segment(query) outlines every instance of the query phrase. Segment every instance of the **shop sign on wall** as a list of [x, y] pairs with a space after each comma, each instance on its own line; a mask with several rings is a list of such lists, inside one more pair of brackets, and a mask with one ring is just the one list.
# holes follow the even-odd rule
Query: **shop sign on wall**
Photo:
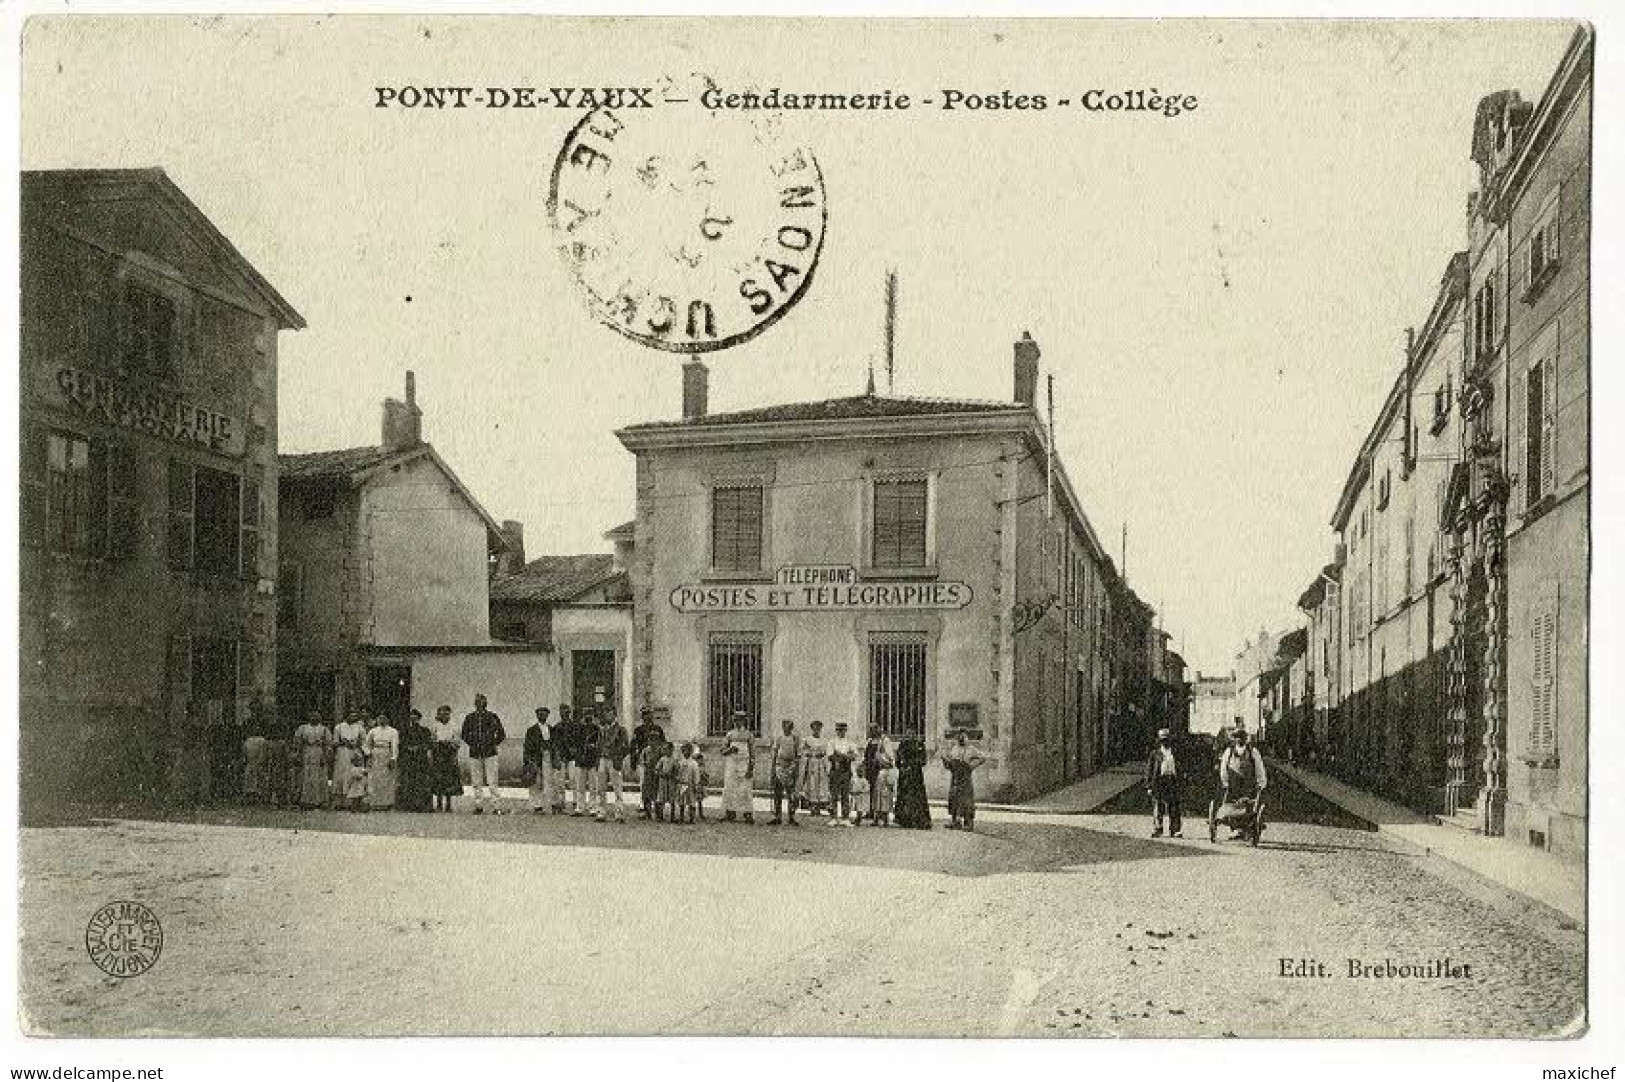
[[974, 595], [968, 583], [953, 581], [882, 581], [862, 580], [850, 565], [790, 565], [782, 567], [772, 583], [720, 584], [716, 583], [682, 584], [673, 589], [669, 598], [673, 607], [683, 613], [736, 612], [801, 612], [957, 610], [969, 605]]

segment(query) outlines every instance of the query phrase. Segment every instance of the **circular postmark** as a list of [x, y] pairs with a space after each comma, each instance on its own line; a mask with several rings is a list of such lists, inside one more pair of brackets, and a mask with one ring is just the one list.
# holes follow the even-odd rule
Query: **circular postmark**
[[778, 139], [767, 128], [701, 115], [675, 124], [600, 108], [585, 115], [570, 131], [554, 164], [547, 204], [560, 251], [597, 319], [626, 336], [651, 348], [680, 353], [709, 353], [745, 342], [775, 323], [806, 294], [823, 246], [827, 214], [822, 172], [810, 148]]
[[148, 971], [155, 965], [162, 950], [163, 934], [159, 919], [146, 905], [132, 901], [115, 901], [104, 906], [93, 915], [87, 925], [85, 938], [87, 950], [93, 962], [106, 973], [117, 978], [136, 977]]

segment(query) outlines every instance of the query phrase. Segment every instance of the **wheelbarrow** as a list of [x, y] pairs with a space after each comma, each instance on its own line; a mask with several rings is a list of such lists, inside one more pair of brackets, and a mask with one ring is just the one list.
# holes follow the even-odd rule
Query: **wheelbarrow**
[[1212, 843], [1218, 842], [1218, 829], [1222, 825], [1239, 832], [1251, 845], [1256, 846], [1265, 827], [1265, 804], [1261, 792], [1258, 796], [1250, 798], [1245, 797], [1232, 800], [1226, 795], [1210, 802], [1208, 813], [1209, 838]]

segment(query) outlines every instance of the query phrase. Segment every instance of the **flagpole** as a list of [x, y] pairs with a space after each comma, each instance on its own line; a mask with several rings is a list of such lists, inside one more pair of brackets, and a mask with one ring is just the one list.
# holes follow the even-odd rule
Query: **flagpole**
[[895, 332], [897, 289], [896, 274], [894, 270], [888, 270], [886, 277], [885, 296], [885, 359], [888, 393], [894, 392], [895, 356]]

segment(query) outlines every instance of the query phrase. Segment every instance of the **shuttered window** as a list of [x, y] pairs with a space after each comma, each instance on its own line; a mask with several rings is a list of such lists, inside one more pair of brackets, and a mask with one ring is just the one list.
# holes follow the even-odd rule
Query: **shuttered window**
[[756, 572], [762, 569], [763, 491], [760, 486], [715, 487], [712, 492], [712, 569], [723, 571]]
[[762, 686], [762, 636], [754, 633], [719, 633], [711, 636], [708, 646], [707, 671], [707, 736], [723, 736], [734, 727], [736, 711], [745, 712], [745, 724], [753, 733], [760, 734]]
[[260, 576], [260, 563], [262, 551], [262, 538], [261, 529], [262, 519], [261, 486], [258, 481], [244, 477], [240, 484], [240, 520], [241, 524], [240, 555], [240, 577], [245, 581], [257, 581]]
[[1525, 392], [1526, 420], [1525, 440], [1526, 448], [1525, 477], [1526, 507], [1533, 507], [1556, 490], [1555, 436], [1556, 394], [1555, 358], [1547, 357], [1533, 364], [1527, 371]]
[[173, 379], [175, 373], [178, 335], [175, 304], [167, 296], [127, 283], [124, 295], [122, 358], [125, 369], [131, 373], [161, 380]]
[[169, 566], [174, 569], [183, 570], [191, 568], [193, 560], [193, 468], [189, 463], [178, 459], [170, 459], [168, 466], [168, 516], [167, 545]]
[[870, 696], [869, 720], [889, 736], [924, 735], [926, 726], [927, 639], [924, 633], [892, 632], [871, 634], [869, 642]]
[[928, 483], [925, 478], [910, 479], [876, 479], [873, 489], [873, 508], [872, 565], [879, 568], [920, 567], [926, 564], [927, 546], [926, 542], [927, 526]]
[[21, 449], [21, 473], [20, 542], [59, 553], [120, 560], [133, 552], [136, 538], [139, 504], [134, 452], [123, 446], [90, 440], [76, 434], [25, 425]]
[[1557, 693], [1556, 675], [1558, 640], [1558, 618], [1557, 591], [1553, 588], [1540, 594], [1532, 612], [1531, 718], [1528, 739], [1528, 757], [1531, 761], [1545, 763], [1554, 760], [1557, 754], [1556, 735]]

